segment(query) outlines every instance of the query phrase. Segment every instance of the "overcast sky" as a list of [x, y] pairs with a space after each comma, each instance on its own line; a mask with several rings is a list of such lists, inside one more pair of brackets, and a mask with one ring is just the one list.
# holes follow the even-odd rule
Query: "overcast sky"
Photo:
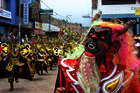
[[[88, 15], [91, 15], [91, 0], [41, 0], [41, 8], [44, 9], [53, 9], [54, 13], [53, 12], [53, 16], [60, 19], [64, 19], [70, 21], [74, 23], [82, 23], [82, 25], [87, 26], [91, 25], [90, 24], [90, 19], [88, 18], [82, 18], [82, 16], [90, 14]], [[68, 17], [66, 18], [67, 15], [69, 15], [69, 19]]]

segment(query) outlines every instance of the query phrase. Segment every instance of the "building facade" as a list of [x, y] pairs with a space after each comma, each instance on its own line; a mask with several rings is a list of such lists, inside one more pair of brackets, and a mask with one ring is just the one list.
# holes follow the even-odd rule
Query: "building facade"
[[16, 20], [15, 22], [16, 18], [16, 0], [0, 0], [0, 43], [2, 40], [2, 42], [6, 40], [8, 35], [12, 28], [13, 25], [14, 27]]
[[95, 2], [93, 5], [92, 3], [93, 7], [95, 5], [98, 7], [93, 9], [92, 7], [93, 11], [93, 15], [98, 11], [100, 11], [98, 10], [102, 11], [102, 17], [103, 19], [118, 18], [125, 22], [132, 19], [137, 21], [137, 23], [133, 28], [134, 34], [140, 34], [140, 0], [98, 0], [96, 5]]
[[[13, 36], [15, 36], [17, 40], [22, 39], [20, 38], [25, 37], [25, 35], [30, 35], [33, 30], [35, 21], [40, 19], [39, 16], [40, 0], [4, 0], [0, 0], [0, 42], [4, 42], [7, 41], [8, 37], [10, 34], [11, 33], [15, 35]], [[26, 1], [29, 3], [25, 5]], [[25, 23], [26, 20], [26, 25]]]

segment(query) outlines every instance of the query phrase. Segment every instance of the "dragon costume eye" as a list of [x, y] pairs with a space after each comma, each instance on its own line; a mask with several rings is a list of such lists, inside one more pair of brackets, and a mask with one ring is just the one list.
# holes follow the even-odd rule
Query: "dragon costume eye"
[[89, 45], [88, 43], [88, 48], [93, 49], [95, 48], [95, 45], [91, 43]]

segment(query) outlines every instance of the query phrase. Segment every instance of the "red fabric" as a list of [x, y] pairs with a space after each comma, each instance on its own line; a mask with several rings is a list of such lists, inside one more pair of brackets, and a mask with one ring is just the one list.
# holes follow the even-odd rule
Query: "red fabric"
[[[77, 57], [76, 59], [67, 59], [63, 61], [60, 58], [58, 63], [60, 67], [61, 67], [64, 74], [66, 81], [65, 79], [66, 83], [65, 81], [65, 86], [61, 86], [64, 87], [65, 87], [66, 91], [65, 93], [76, 93], [75, 89], [71, 86], [74, 85], [75, 82], [70, 78], [70, 75], [73, 79], [77, 80], [77, 74], [76, 74], [79, 68], [79, 62], [81, 61], [77, 61]], [[137, 76], [134, 75], [132, 78], [132, 80], [130, 80], [130, 84], [126, 87], [127, 86], [121, 86], [121, 88], [115, 93], [120, 93], [124, 90], [128, 90], [123, 92], [124, 93], [140, 93], [140, 84], [137, 80]], [[110, 80], [111, 79], [112, 79], [117, 76], [120, 72], [124, 71], [123, 83], [124, 82], [129, 78], [127, 77], [131, 76], [126, 74], [129, 74], [125, 72], [126, 67], [122, 66], [124, 65], [117, 64], [117, 66], [116, 64], [117, 68], [113, 76], [106, 80], [102, 82], [99, 83], [101, 84], [99, 84], [101, 88], [99, 88], [102, 89], [103, 85], [105, 82]], [[112, 63], [108, 64], [107, 63], [107, 68], [109, 64], [110, 66], [108, 67], [110, 67], [109, 71], [107, 70], [106, 69], [104, 64], [101, 65], [99, 69], [101, 77], [101, 80], [106, 77], [108, 77], [113, 71], [114, 67], [115, 66], [110, 64]], [[75, 85], [75, 86], [79, 92], [80, 93], [84, 93], [81, 87], [79, 86], [81, 85]], [[100, 91], [99, 93], [103, 93], [104, 92], [101, 89]], [[69, 68], [74, 68], [72, 69]], [[61, 84], [61, 79], [60, 82]]]
[[83, 53], [87, 56], [91, 57], [96, 56], [91, 53], [87, 52]]
[[60, 81], [59, 79], [60, 83], [59, 81], [60, 84], [60, 87], [62, 87], [62, 78], [61, 71], [59, 71], [59, 77]]
[[65, 86], [64, 86], [66, 90], [65, 93], [76, 93], [76, 92], [72, 85], [74, 85], [79, 92], [80, 93], [84, 93], [81, 87], [79, 86], [81, 85], [75, 85], [75, 81], [72, 80], [72, 78], [76, 80], [77, 81], [78, 81], [77, 78], [77, 73], [79, 66], [79, 62], [81, 61], [77, 61], [77, 57], [76, 59], [67, 59], [63, 61], [63, 59], [62, 61], [60, 58], [58, 63], [60, 67], [61, 67], [66, 80], [65, 81]]
[[1, 52], [3, 48], [3, 47], [0, 46], [0, 54]]
[[103, 64], [99, 67], [101, 68], [99, 69], [101, 73], [106, 73], [106, 70], [104, 65]]
[[108, 44], [104, 44], [105, 49], [108, 49], [109, 45], [108, 47]]

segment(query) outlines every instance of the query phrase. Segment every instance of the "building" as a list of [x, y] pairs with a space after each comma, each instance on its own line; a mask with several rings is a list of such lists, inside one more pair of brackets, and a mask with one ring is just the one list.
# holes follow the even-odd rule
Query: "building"
[[11, 33], [13, 33], [13, 34], [16, 38], [14, 39], [19, 40], [20, 40], [26, 36], [30, 37], [32, 33], [34, 28], [35, 28], [35, 21], [41, 20], [40, 19], [40, 12], [39, 14], [40, 6], [40, 0], [0, 0], [0, 42], [4, 42], [9, 39], [8, 38]]
[[[21, 38], [29, 37], [30, 38], [32, 34], [35, 27], [35, 21], [40, 20], [39, 14], [40, 4], [40, 0], [16, 0], [16, 21], [17, 31], [19, 36], [16, 36], [20, 38], [21, 41]], [[20, 24], [21, 26], [18, 25]], [[21, 1], [21, 5], [20, 3]]]
[[15, 29], [12, 27], [14, 26], [16, 21], [14, 20], [16, 20], [15, 15], [16, 17], [16, 7], [15, 3], [16, 5], [16, 0], [0, 0], [0, 42], [3, 41], [5, 41], [6, 40], [9, 33], [10, 32]]
[[140, 0], [92, 0], [92, 10], [93, 16], [97, 11], [101, 10], [99, 11], [102, 11], [102, 18], [105, 20], [109, 20], [111, 18], [118, 18], [123, 21], [126, 22], [129, 20], [133, 19], [137, 21], [137, 23], [133, 28], [133, 33], [136, 34], [140, 34]]

